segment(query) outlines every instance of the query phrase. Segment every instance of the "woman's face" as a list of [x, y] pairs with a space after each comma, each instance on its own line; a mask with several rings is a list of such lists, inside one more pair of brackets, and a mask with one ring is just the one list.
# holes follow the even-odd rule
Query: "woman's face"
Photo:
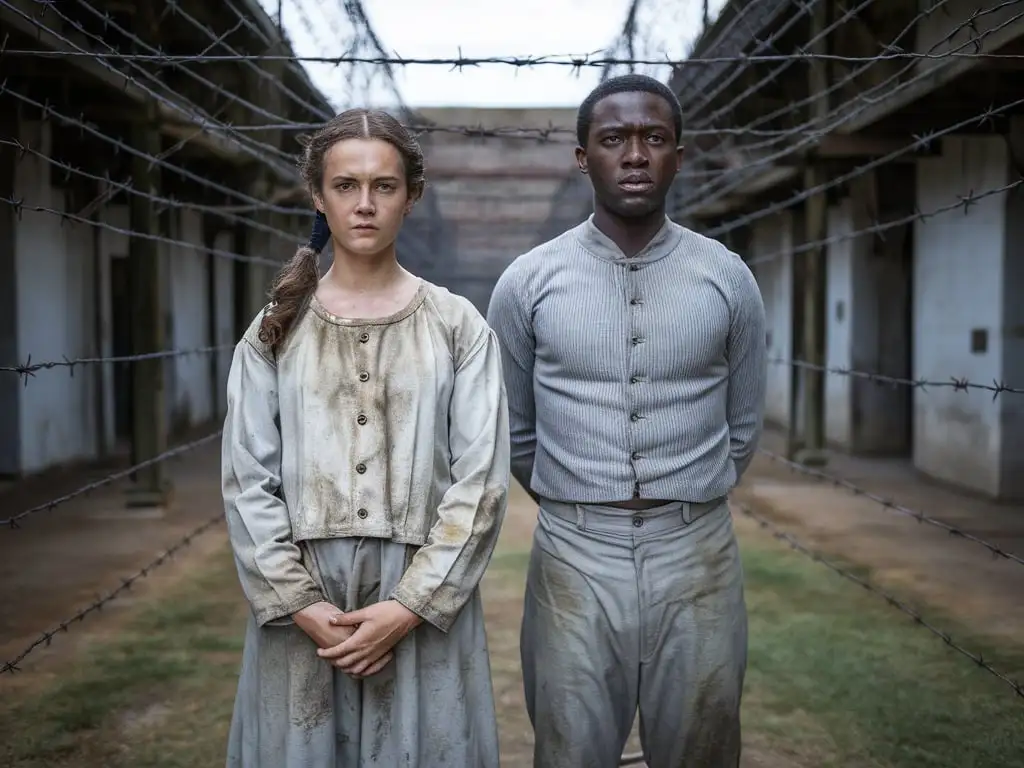
[[389, 248], [395, 241], [405, 216], [410, 212], [415, 201], [409, 199], [402, 157], [396, 148], [386, 141], [373, 139], [346, 139], [333, 145], [325, 155], [321, 194], [315, 198], [316, 207], [326, 216], [336, 246], [353, 255], [375, 255]]

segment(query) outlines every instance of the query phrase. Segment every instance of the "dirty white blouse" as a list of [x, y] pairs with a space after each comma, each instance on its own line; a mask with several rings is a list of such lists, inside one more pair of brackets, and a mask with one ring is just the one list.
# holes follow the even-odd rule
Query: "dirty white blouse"
[[222, 444], [222, 488], [229, 533], [243, 589], [259, 624], [289, 622], [291, 614], [324, 598], [309, 571], [299, 541], [339, 537], [378, 537], [418, 547], [392, 597], [441, 630], [446, 632], [479, 583], [494, 548], [506, 508], [510, 471], [509, 426], [499, 347], [495, 335], [470, 302], [424, 280], [410, 304], [392, 316], [378, 319], [342, 319], [331, 314], [314, 298], [276, 355], [257, 338], [262, 310], [236, 345], [227, 386], [227, 412]]

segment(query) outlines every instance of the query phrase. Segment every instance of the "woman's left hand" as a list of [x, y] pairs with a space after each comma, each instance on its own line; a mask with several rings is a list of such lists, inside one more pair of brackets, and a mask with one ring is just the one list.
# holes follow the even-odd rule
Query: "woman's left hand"
[[372, 668], [404, 637], [422, 622], [421, 618], [395, 600], [386, 600], [355, 611], [337, 614], [330, 619], [331, 623], [338, 626], [357, 626], [356, 630], [349, 638], [340, 644], [330, 648], [318, 650], [318, 654], [336, 667], [353, 676], [362, 676]]

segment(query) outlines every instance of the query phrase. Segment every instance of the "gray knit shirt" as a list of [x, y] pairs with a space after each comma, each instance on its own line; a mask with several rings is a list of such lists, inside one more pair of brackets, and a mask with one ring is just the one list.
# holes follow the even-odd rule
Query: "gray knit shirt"
[[748, 466], [762, 430], [766, 372], [765, 312], [759, 289], [747, 264], [721, 244], [668, 220], [651, 242], [635, 256], [628, 257], [594, 225], [591, 219], [515, 259], [498, 280], [490, 301], [488, 320], [501, 344], [510, 413], [513, 476], [539, 497], [565, 502], [596, 503], [642, 498], [703, 502], [727, 495]]

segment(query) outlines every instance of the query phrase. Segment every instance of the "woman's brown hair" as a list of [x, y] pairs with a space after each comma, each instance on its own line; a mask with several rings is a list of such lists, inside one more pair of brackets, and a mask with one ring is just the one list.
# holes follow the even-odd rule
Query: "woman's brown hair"
[[[298, 167], [312, 197], [322, 193], [324, 162], [327, 152], [338, 142], [353, 138], [383, 140], [394, 146], [402, 157], [409, 199], [416, 200], [422, 195], [425, 184], [424, 160], [421, 148], [409, 131], [394, 117], [382, 110], [350, 109], [341, 113], [304, 141], [304, 150]], [[325, 217], [318, 211], [309, 243], [301, 246], [276, 276], [270, 291], [271, 302], [262, 319], [258, 335], [259, 339], [276, 351], [287, 336], [303, 308], [317, 288], [320, 277], [318, 261], [320, 253], [330, 239], [330, 233]]]

